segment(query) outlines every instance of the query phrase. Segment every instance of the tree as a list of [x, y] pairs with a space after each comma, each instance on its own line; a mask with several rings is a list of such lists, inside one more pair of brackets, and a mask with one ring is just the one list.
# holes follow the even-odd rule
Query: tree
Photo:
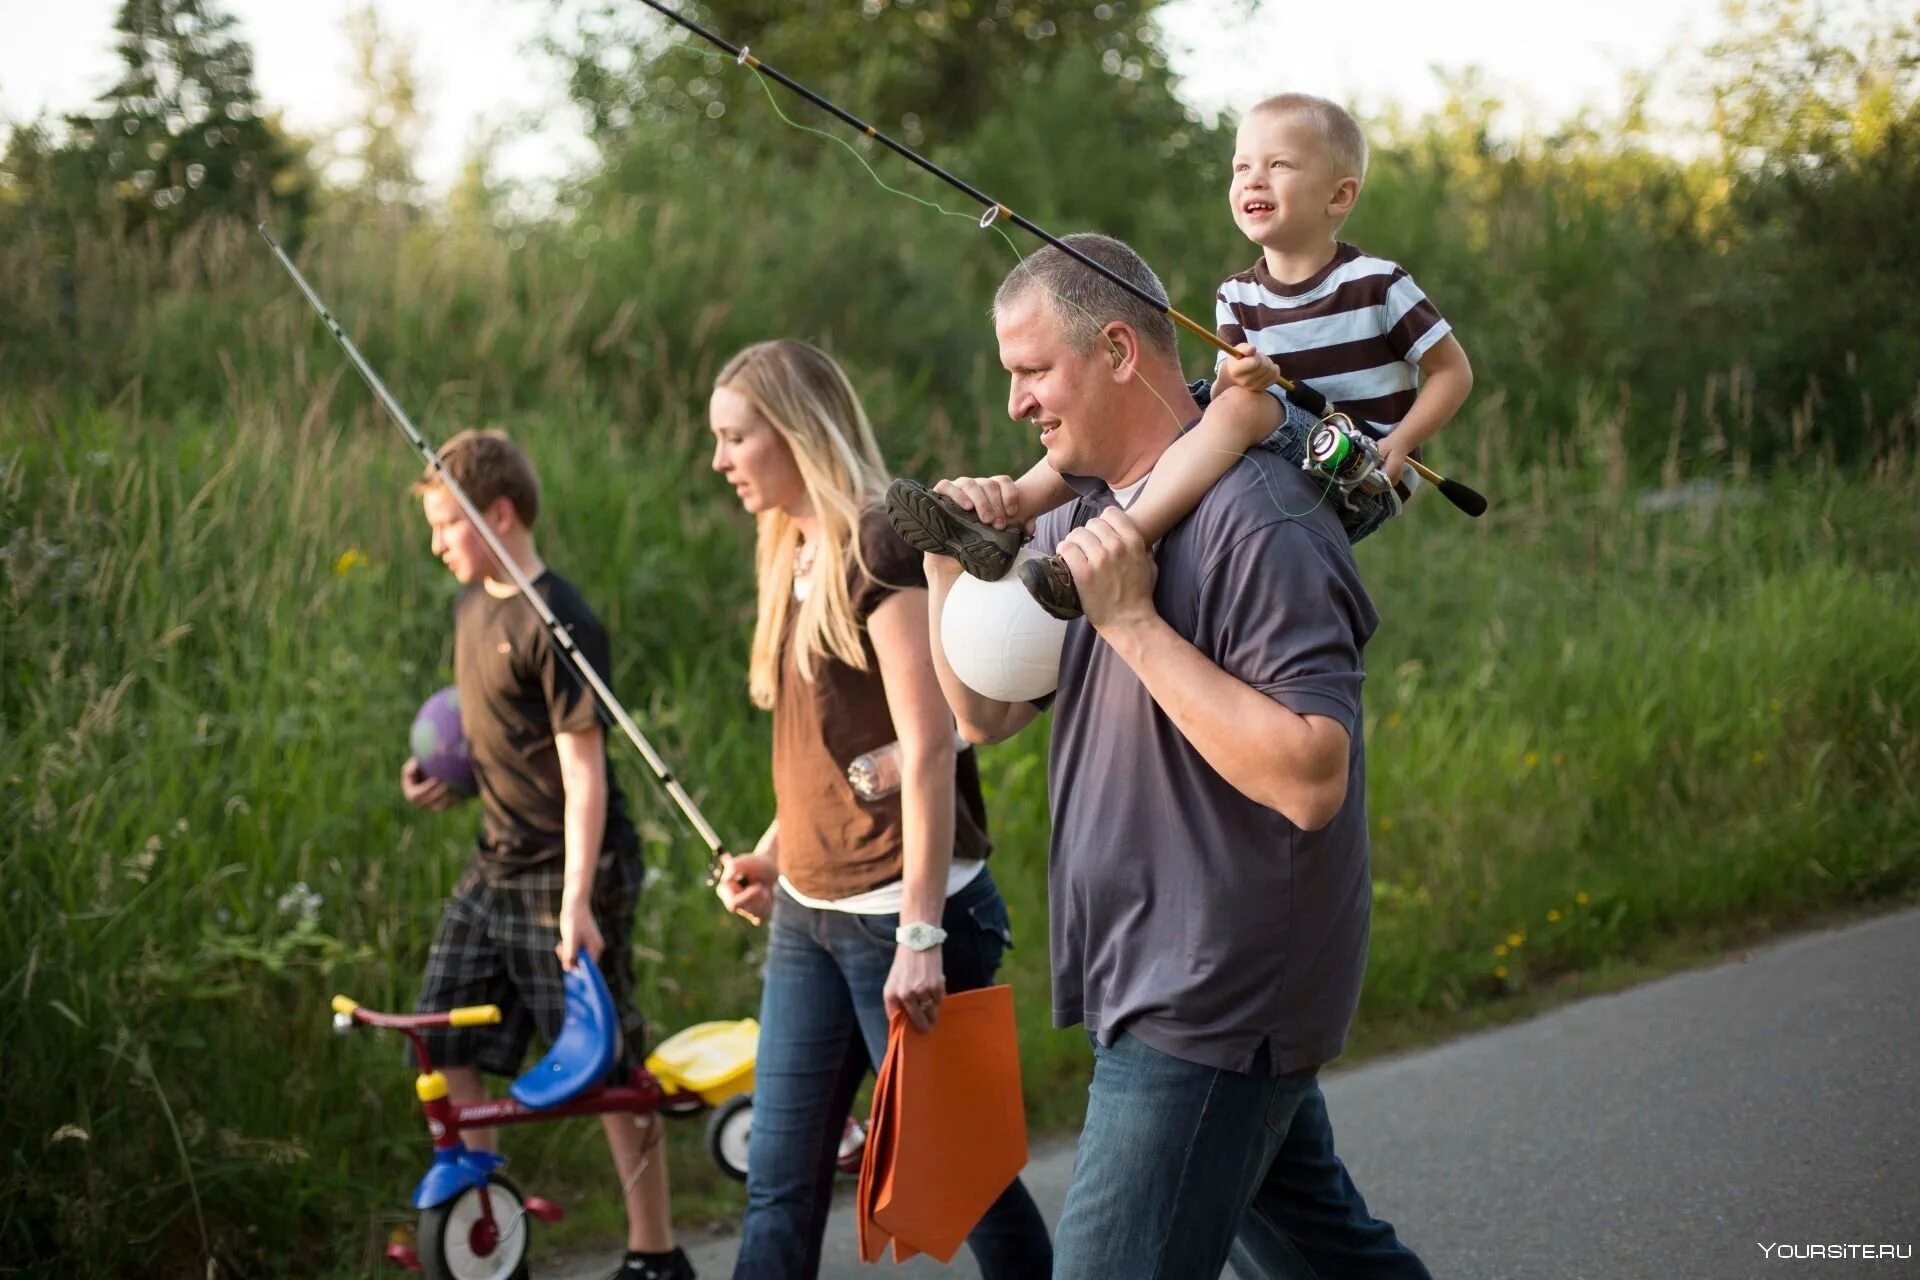
[[[1151, 19], [1164, 0], [823, 0], [707, 0], [680, 7], [721, 37], [740, 45], [909, 145], [962, 139], [996, 102], [1005, 101], [1018, 84], [1043, 78], [1066, 58], [1089, 49], [1115, 79], [1166, 81], [1165, 58]], [[575, 31], [550, 43], [571, 65], [571, 92], [589, 113], [596, 136], [609, 141], [634, 128], [710, 122], [759, 89], [700, 41], [642, 6], [609, 4], [582, 17]], [[812, 119], [816, 113], [789, 98], [781, 108], [797, 118]]]
[[421, 197], [421, 186], [414, 164], [426, 122], [419, 105], [419, 82], [413, 66], [412, 49], [396, 42], [381, 26], [376, 11], [369, 5], [350, 13], [346, 26], [354, 57], [353, 82], [359, 103], [350, 130], [354, 141], [343, 157], [350, 167], [352, 186], [362, 195], [382, 205], [400, 207], [416, 206]]
[[123, 72], [94, 115], [70, 117], [70, 149], [85, 155], [104, 205], [114, 210], [128, 230], [154, 228], [169, 236], [205, 216], [264, 217], [273, 212], [296, 224], [305, 216], [310, 182], [296, 146], [260, 112], [249, 47], [235, 32], [236, 20], [218, 7], [217, 0], [124, 0], [116, 24]]
[[1866, 14], [1847, 22], [1804, 0], [1761, 0], [1733, 10], [1734, 33], [1709, 52], [1710, 97], [1729, 181], [1733, 229], [1725, 302], [1764, 399], [1783, 406], [1812, 406], [1825, 435], [1850, 452], [1891, 422], [1920, 414], [1914, 370], [1920, 363], [1920, 325], [1912, 302], [1920, 287], [1920, 142], [1920, 23], [1904, 13], [1887, 22]]

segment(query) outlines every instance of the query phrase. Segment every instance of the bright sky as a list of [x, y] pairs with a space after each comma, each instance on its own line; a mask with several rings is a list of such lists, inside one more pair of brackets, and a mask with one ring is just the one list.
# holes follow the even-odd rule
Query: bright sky
[[[1254, 100], [1284, 87], [1321, 93], [1373, 113], [1394, 102], [1416, 112], [1439, 103], [1444, 93], [1435, 68], [1483, 67], [1493, 87], [1525, 107], [1515, 124], [1556, 122], [1585, 104], [1610, 109], [1620, 104], [1623, 72], [1659, 66], [1671, 53], [1701, 48], [1721, 31], [1719, 0], [1610, 0], [1605, 4], [1558, 4], [1532, 0], [1377, 0], [1347, 4], [1268, 0], [1257, 23], [1225, 18], [1238, 10], [1227, 0], [1174, 0], [1163, 20], [1192, 104], [1208, 112]], [[438, 190], [452, 182], [471, 139], [493, 127], [520, 138], [498, 154], [501, 175], [528, 181], [554, 177], [591, 157], [554, 67], [527, 46], [554, 13], [554, 0], [372, 0], [385, 28], [411, 48], [429, 123], [420, 160], [421, 175]], [[84, 109], [115, 77], [112, 25], [118, 0], [0, 0], [0, 122]], [[225, 0], [254, 49], [259, 93], [296, 131], [324, 135], [350, 114], [351, 60], [344, 19], [362, 0]], [[522, 120], [531, 113], [545, 119], [540, 132], [529, 136]], [[759, 51], [777, 66], [778, 51]]]

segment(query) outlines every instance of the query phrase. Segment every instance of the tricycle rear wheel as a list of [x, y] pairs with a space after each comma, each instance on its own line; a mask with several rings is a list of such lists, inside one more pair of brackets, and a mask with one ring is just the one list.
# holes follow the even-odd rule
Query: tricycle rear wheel
[[706, 1140], [708, 1151], [716, 1166], [727, 1177], [744, 1183], [747, 1179], [749, 1138], [751, 1126], [752, 1094], [739, 1094], [725, 1100], [710, 1116], [706, 1129]]

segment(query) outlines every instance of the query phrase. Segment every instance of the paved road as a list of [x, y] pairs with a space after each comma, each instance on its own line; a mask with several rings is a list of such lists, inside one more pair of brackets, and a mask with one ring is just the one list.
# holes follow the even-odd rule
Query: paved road
[[[1325, 1086], [1343, 1154], [1376, 1213], [1394, 1222], [1440, 1280], [1746, 1280], [1753, 1276], [1920, 1277], [1920, 909], [1776, 944], [1734, 961], [1574, 1004], [1529, 1022], [1328, 1076]], [[1071, 1146], [1039, 1148], [1027, 1176], [1044, 1211], [1057, 1218], [1071, 1164]], [[1910, 1261], [1770, 1258], [1759, 1245], [1905, 1245]], [[856, 1262], [849, 1204], [830, 1222], [825, 1277], [881, 1276]], [[719, 1238], [699, 1242], [692, 1252], [704, 1278], [729, 1275], [734, 1244]], [[964, 1249], [950, 1269], [920, 1261], [885, 1272], [911, 1278], [978, 1275]], [[559, 1280], [586, 1280], [600, 1271], [547, 1268]]]

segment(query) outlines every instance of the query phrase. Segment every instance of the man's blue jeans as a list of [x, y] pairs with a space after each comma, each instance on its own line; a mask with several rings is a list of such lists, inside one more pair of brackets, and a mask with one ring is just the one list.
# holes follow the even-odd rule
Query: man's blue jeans
[[[866, 916], [807, 908], [779, 890], [770, 927], [749, 1151], [748, 1203], [734, 1275], [739, 1280], [811, 1279], [818, 1271], [833, 1182], [833, 1162], [849, 1106], [861, 1081], [885, 1056], [888, 1029], [882, 991], [895, 954], [896, 915]], [[1007, 910], [987, 870], [947, 902], [942, 923], [944, 969], [950, 994], [990, 985], [1011, 936]], [[1043, 1279], [1051, 1274], [1052, 1252], [1044, 1220], [1021, 1181], [1015, 1180], [993, 1205], [967, 1240], [985, 1280]]]
[[1111, 1047], [1095, 1046], [1094, 1073], [1071, 1186], [1056, 1237], [1056, 1276], [1064, 1280], [1217, 1277], [1230, 1257], [1244, 1280], [1431, 1280], [1427, 1269], [1398, 1240], [1390, 1225], [1373, 1219], [1333, 1148], [1332, 1126], [1314, 1072], [1278, 1076], [1224, 1071], [1176, 1059], [1123, 1032]]

